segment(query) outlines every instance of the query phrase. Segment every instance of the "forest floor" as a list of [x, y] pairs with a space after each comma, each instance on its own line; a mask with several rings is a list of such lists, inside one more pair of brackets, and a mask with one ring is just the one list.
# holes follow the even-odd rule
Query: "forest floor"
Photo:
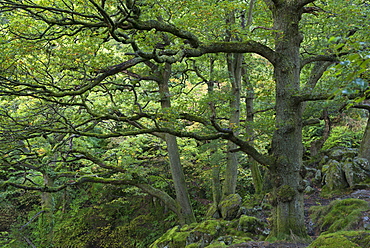
[[[329, 197], [331, 198], [325, 198], [320, 195], [320, 191], [318, 190], [314, 193], [309, 195], [305, 195], [305, 219], [308, 232], [312, 239], [316, 239], [319, 235], [318, 229], [314, 225], [309, 216], [309, 209], [313, 206], [321, 205], [322, 206], [328, 205], [332, 201], [338, 199], [355, 198], [365, 200], [370, 203], [370, 189], [361, 189], [357, 190], [349, 191], [340, 195]], [[305, 248], [310, 244], [301, 243], [285, 242], [271, 243], [263, 241], [252, 241], [254, 242], [249, 242], [232, 246], [232, 248]]]
[[320, 192], [318, 191], [312, 194], [308, 195], [305, 196], [305, 215], [306, 225], [308, 230], [308, 234], [314, 239], [316, 239], [320, 234], [310, 219], [309, 214], [309, 209], [313, 206], [321, 205], [322, 206], [328, 205], [331, 201], [338, 199], [343, 200], [341, 199], [352, 198], [361, 199], [366, 201], [370, 203], [370, 189], [360, 189], [358, 190], [352, 190], [330, 198], [325, 198], [320, 196]]

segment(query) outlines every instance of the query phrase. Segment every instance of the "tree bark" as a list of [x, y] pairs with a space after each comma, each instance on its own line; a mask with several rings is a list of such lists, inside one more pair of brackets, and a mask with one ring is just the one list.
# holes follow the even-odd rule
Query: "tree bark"
[[270, 166], [270, 172], [272, 175], [273, 193], [272, 191], [273, 217], [273, 224], [270, 236], [282, 239], [306, 238], [308, 237], [304, 221], [303, 180], [300, 172], [302, 164], [302, 155], [303, 151], [302, 140], [302, 103], [295, 100], [294, 95], [299, 93], [300, 89], [300, 55], [299, 50], [302, 37], [299, 31], [299, 22], [301, 18], [302, 11], [302, 7], [298, 8], [296, 1], [279, 1], [279, 3], [274, 5], [272, 9], [274, 21], [274, 28], [277, 32], [275, 40], [275, 49], [278, 54], [279, 60], [274, 66], [274, 75], [276, 82], [276, 125], [272, 143], [272, 154], [275, 158], [275, 163]]

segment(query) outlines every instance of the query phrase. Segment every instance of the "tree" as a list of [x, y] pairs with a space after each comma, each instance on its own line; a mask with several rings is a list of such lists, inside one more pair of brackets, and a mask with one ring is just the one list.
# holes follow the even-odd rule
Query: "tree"
[[[271, 236], [281, 238], [297, 237], [307, 238], [304, 222], [303, 199], [303, 179], [300, 172], [302, 165], [302, 125], [303, 103], [308, 101], [327, 99], [333, 95], [315, 92], [316, 86], [326, 70], [333, 64], [339, 62], [339, 58], [359, 51], [346, 46], [346, 42], [333, 44], [333, 49], [326, 50], [321, 44], [302, 51], [309, 42], [303, 43], [303, 32], [308, 32], [302, 25], [307, 25], [307, 19], [316, 18], [316, 22], [326, 24], [320, 18], [310, 15], [326, 11], [325, 4], [330, 8], [335, 8], [330, 0], [321, 7], [310, 5], [316, 0], [265, 0], [263, 7], [266, 11], [261, 16], [270, 27], [256, 26], [253, 32], [264, 31], [266, 36], [247, 34], [250, 39], [241, 41], [222, 41], [215, 33], [222, 32], [224, 25], [220, 11], [243, 9], [243, 1], [201, 1], [197, 2], [159, 1], [143, 1], [137, 2], [125, 1], [56, 1], [45, 3], [39, 1], [0, 1], [2, 11], [9, 24], [7, 28], [14, 39], [46, 42], [42, 44], [60, 43], [72, 36], [77, 44], [85, 37], [114, 41], [125, 49], [126, 55], [122, 60], [104, 69], [99, 68], [98, 64], [85, 59], [82, 71], [78, 62], [73, 66], [68, 64], [69, 76], [73, 80], [62, 85], [55, 82], [57, 72], [40, 74], [27, 71], [15, 78], [6, 73], [2, 77], [0, 94], [8, 96], [27, 96], [62, 106], [74, 113], [74, 118], [61, 120], [56, 126], [38, 125], [37, 133], [56, 133], [101, 138], [99, 139], [148, 133], [166, 133], [173, 136], [193, 138], [199, 140], [212, 140], [223, 139], [231, 142], [241, 151], [251, 156], [261, 164], [267, 166], [271, 175], [273, 187], [271, 202], [274, 208]], [[184, 63], [189, 59], [217, 53], [235, 54], [252, 53], [263, 57], [272, 65], [275, 84], [275, 129], [272, 140], [271, 154], [264, 154], [258, 150], [233, 127], [216, 118], [212, 111], [199, 104], [204, 110], [201, 116], [195, 111], [184, 111], [178, 108], [163, 112], [143, 111], [141, 102], [137, 100], [135, 86], [118, 83], [122, 78], [121, 73], [130, 68], [140, 69], [140, 64], [149, 61], [168, 64]], [[126, 110], [123, 98], [113, 94], [114, 90], [131, 88], [126, 97], [135, 103]], [[117, 109], [110, 110], [104, 104], [98, 105], [93, 99], [103, 99], [105, 94], [114, 100]], [[120, 122], [123, 126], [116, 129], [104, 128], [102, 133], [93, 133], [94, 127], [104, 127], [106, 122]], [[189, 25], [205, 17], [210, 25], [206, 31]], [[229, 23], [229, 30], [244, 36], [245, 32], [240, 26]], [[317, 35], [317, 40], [326, 42], [327, 31], [332, 31], [325, 28], [323, 33]], [[356, 12], [361, 6], [361, 2], [347, 3]], [[161, 34], [168, 34], [170, 42], [162, 44]], [[113, 181], [89, 178], [84, 180], [107, 183]], [[301, 77], [309, 71], [308, 82], [301, 82]], [[46, 75], [52, 79], [48, 82], [37, 79]], [[355, 33], [366, 32], [358, 22], [359, 28]], [[345, 33], [350, 31], [341, 26], [338, 32]], [[30, 23], [38, 28], [34, 30], [27, 30]], [[360, 15], [356, 15], [354, 19], [366, 20]], [[131, 123], [140, 122], [140, 127]], [[109, 166], [99, 162], [103, 168]], [[74, 44], [68, 43], [73, 51]], [[139, 187], [144, 188], [143, 184], [135, 184]], [[95, 56], [89, 57], [95, 61]], [[190, 121], [192, 128], [187, 125]]]
[[[176, 136], [169, 134], [164, 134], [164, 139], [167, 145], [167, 149], [170, 162], [170, 167], [176, 193], [176, 200], [179, 204], [179, 212], [181, 212], [181, 215], [179, 215], [180, 223], [184, 223], [189, 224], [195, 222], [195, 218], [192, 207], [190, 201], [185, 180], [185, 176], [182, 168], [178, 146]], [[169, 83], [172, 71], [171, 64], [165, 63], [163, 67], [159, 66], [149, 62], [145, 62], [152, 70], [151, 74], [155, 77], [152, 78], [157, 82], [158, 86], [158, 91], [160, 95], [160, 101], [163, 112], [167, 112], [167, 109], [171, 108], [171, 103]]]

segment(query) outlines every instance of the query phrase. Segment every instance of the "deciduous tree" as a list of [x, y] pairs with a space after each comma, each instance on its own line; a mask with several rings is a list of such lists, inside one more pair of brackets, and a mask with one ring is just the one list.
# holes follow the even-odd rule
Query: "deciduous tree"
[[[16, 69], [14, 74], [5, 72], [1, 78], [0, 95], [10, 97], [26, 96], [64, 107], [63, 111], [55, 112], [62, 117], [53, 125], [39, 122], [33, 134], [53, 133], [92, 137], [103, 139], [148, 133], [165, 133], [173, 136], [193, 138], [199, 140], [212, 140], [223, 139], [233, 143], [239, 150], [248, 154], [261, 164], [266, 166], [271, 174], [273, 188], [270, 200], [274, 208], [271, 236], [280, 238], [307, 237], [304, 220], [303, 202], [302, 149], [303, 102], [326, 99], [333, 95], [314, 91], [325, 71], [342, 57], [359, 51], [351, 45], [352, 35], [340, 40], [328, 49], [324, 46], [332, 41], [327, 29], [315, 34], [315, 46], [310, 47], [311, 42], [305, 41], [304, 37], [312, 26], [326, 24], [325, 17], [340, 20], [340, 15], [345, 15], [345, 8], [338, 14], [332, 1], [314, 4], [316, 0], [265, 0], [261, 13], [261, 25], [253, 27], [253, 33], [247, 33], [238, 25], [223, 20], [220, 11], [243, 11], [243, 1], [93, 1], [7, 1], [0, 1], [0, 8], [6, 23], [9, 40], [27, 42], [37, 41], [44, 46], [49, 45], [51, 59], [56, 67], [50, 72], [45, 62], [46, 52], [39, 64], [44, 70], [22, 67], [21, 59], [12, 60]], [[155, 107], [147, 111], [143, 109], [143, 100], [138, 100], [136, 85], [124, 83], [124, 71], [135, 67], [139, 72], [141, 63], [152, 61], [169, 65], [183, 63], [189, 59], [217, 53], [234, 54], [237, 58], [240, 54], [251, 53], [262, 57], [272, 65], [275, 84], [275, 128], [272, 140], [271, 154], [264, 154], [256, 149], [236, 128], [216, 118], [212, 110], [201, 105], [204, 109], [200, 116], [194, 111], [154, 111]], [[333, 25], [341, 35], [350, 32], [358, 34], [366, 32], [362, 22], [366, 21], [361, 12], [362, 2], [335, 1], [336, 5], [347, 4], [351, 9], [356, 29], [347, 29], [345, 25]], [[125, 52], [125, 56], [112, 56], [114, 46], [99, 43], [106, 49], [87, 57], [79, 56], [78, 44], [87, 44], [83, 39], [100, 40], [114, 43]], [[217, 33], [225, 31], [225, 24], [233, 36], [247, 36], [241, 41], [233, 39], [224, 42]], [[119, 183], [115, 180], [88, 177], [80, 180], [107, 183]], [[58, 52], [59, 59], [53, 60], [53, 45], [65, 47]], [[104, 55], [114, 60], [108, 67], [108, 59], [104, 59], [104, 69], [97, 63]], [[36, 123], [23, 123], [25, 129], [35, 127]], [[169, 36], [169, 42], [163, 43], [162, 34]], [[301, 81], [306, 73], [310, 73], [306, 82]], [[120, 123], [121, 126], [109, 127], [110, 123]], [[66, 56], [69, 62], [63, 62], [62, 53]], [[369, 46], [362, 43], [361, 48], [367, 50]], [[133, 184], [144, 189], [146, 184]], [[100, 126], [101, 133], [93, 132]], [[142, 89], [142, 94], [148, 93], [148, 89]], [[140, 126], [131, 125], [135, 122], [140, 122]], [[113, 168], [101, 163], [102, 167]], [[126, 93], [117, 94], [119, 90]], [[230, 71], [238, 72], [230, 67]]]

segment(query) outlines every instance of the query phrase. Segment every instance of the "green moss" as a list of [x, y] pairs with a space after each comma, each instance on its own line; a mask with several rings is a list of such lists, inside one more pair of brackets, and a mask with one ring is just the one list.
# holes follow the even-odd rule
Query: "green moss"
[[216, 204], [212, 204], [207, 211], [206, 216], [206, 218], [210, 219], [219, 217], [219, 214], [217, 214], [218, 212], [218, 208]]
[[276, 195], [278, 200], [282, 202], [288, 202], [292, 201], [294, 197], [296, 194], [296, 192], [291, 186], [287, 185], [282, 185], [282, 186], [278, 188], [277, 193]]
[[223, 219], [230, 220], [235, 219], [237, 215], [237, 213], [240, 208], [242, 198], [237, 194], [231, 194], [221, 201], [219, 205], [218, 206], [220, 210], [221, 215]]
[[186, 239], [190, 234], [190, 232], [176, 232], [171, 238], [173, 239], [171, 240], [172, 242], [181, 243], [181, 244], [186, 241]]
[[192, 223], [190, 224], [186, 224], [181, 227], [180, 231], [182, 232], [191, 230], [195, 228], [198, 224], [199, 223]]
[[366, 231], [362, 230], [360, 231], [344, 231], [339, 233], [341, 233], [348, 239], [362, 247], [366, 247], [366, 248], [370, 247], [370, 231]]
[[[179, 228], [180, 227], [176, 226], [175, 227], [169, 230], [152, 244], [150, 247], [150, 248], [154, 248], [163, 247], [163, 244], [168, 245], [166, 244], [171, 244], [171, 247], [176, 248], [180, 248], [185, 247], [186, 243], [186, 239], [190, 234], [190, 232], [179, 232]], [[161, 245], [161, 246], [158, 245], [162, 244]]]
[[363, 200], [357, 199], [349, 198], [342, 200], [336, 200], [332, 202], [327, 206], [315, 206], [310, 209], [311, 215], [312, 220], [320, 227], [320, 231], [324, 233], [331, 233], [339, 231], [350, 230], [356, 226], [360, 220], [362, 212], [370, 209], [367, 202]]
[[[170, 247], [177, 247], [181, 248], [185, 247], [186, 243], [194, 241], [194, 245], [197, 245], [199, 240], [206, 240], [209, 242], [217, 237], [221, 232], [225, 230], [225, 227], [228, 221], [209, 220], [199, 223], [197, 223], [183, 226], [181, 229], [179, 227], [175, 227], [166, 232], [165, 234], [153, 243], [150, 247], [152, 248], [163, 247], [170, 244]], [[189, 247], [190, 243], [187, 247]], [[199, 247], [195, 246], [193, 247]]]
[[350, 241], [343, 236], [337, 236], [333, 237], [320, 237], [312, 243], [309, 247], [312, 248], [320, 247], [323, 248], [340, 248], [338, 247], [346, 248], [359, 247], [358, 245]]
[[219, 241], [215, 241], [217, 242], [214, 242], [211, 244], [205, 247], [208, 248], [222, 248], [229, 247], [229, 246], [225, 244], [225, 243], [221, 241], [221, 242]]
[[233, 244], [237, 244], [244, 243], [250, 241], [252, 241], [252, 239], [248, 237], [235, 237], [235, 239], [233, 243]]
[[343, 232], [338, 232], [319, 236], [308, 248], [318, 248], [316, 247], [325, 248], [337, 248], [342, 247], [344, 248], [361, 247], [365, 248], [370, 247], [370, 232], [368, 231], [341, 231]]
[[245, 232], [253, 232], [255, 233], [257, 228], [258, 228], [262, 226], [260, 220], [255, 217], [244, 215], [242, 215], [239, 220], [239, 222], [238, 229]]
[[348, 194], [350, 189], [343, 189], [339, 190], [339, 189], [330, 190], [330, 188], [325, 185], [322, 187], [322, 191], [320, 192], [320, 196], [324, 198], [340, 197], [344, 195]]
[[226, 232], [228, 235], [237, 236], [243, 237], [248, 236], [248, 237], [252, 235], [249, 233], [244, 232], [242, 231], [238, 231], [238, 230], [234, 228], [230, 228], [229, 230], [228, 228]]
[[200, 244], [196, 243], [192, 243], [194, 244], [190, 244], [186, 246], [184, 247], [186, 248], [199, 248], [200, 246]]
[[194, 228], [194, 231], [196, 231], [209, 234], [213, 236], [217, 235], [220, 231], [222, 229], [223, 223], [223, 222], [216, 220], [206, 220]]
[[277, 243], [283, 241], [298, 243], [303, 243], [308, 244], [312, 242], [312, 238], [305, 233], [302, 233], [300, 236], [293, 233], [290, 234], [280, 233], [276, 235], [271, 235], [271, 232], [270, 235], [265, 238], [266, 239], [260, 238], [260, 240], [264, 240], [267, 241], [271, 243]]
[[[234, 243], [233, 240], [239, 243], [249, 241], [252, 239], [248, 236], [253, 236], [252, 233], [240, 231], [238, 228], [239, 220], [230, 221], [220, 220], [207, 220], [203, 222], [187, 225], [185, 225], [181, 228], [177, 226], [169, 230], [161, 237], [152, 244], [149, 248], [157, 248], [168, 247], [175, 248], [184, 247], [188, 248], [197, 247], [227, 247], [224, 243]], [[254, 223], [259, 220], [253, 217], [245, 216], [242, 221], [243, 222]]]

